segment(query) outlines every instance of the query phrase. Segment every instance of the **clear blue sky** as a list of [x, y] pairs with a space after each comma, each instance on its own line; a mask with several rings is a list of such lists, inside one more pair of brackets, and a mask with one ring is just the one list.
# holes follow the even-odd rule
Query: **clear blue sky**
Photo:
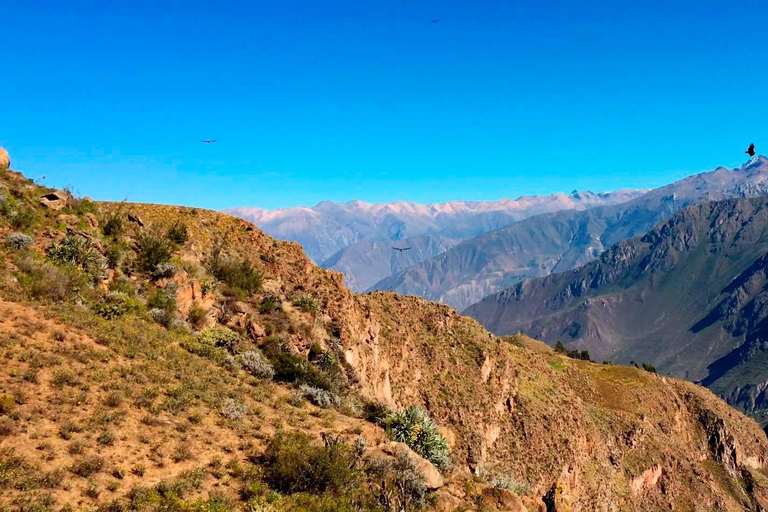
[[[50, 185], [67, 185], [94, 198], [185, 204], [217, 209], [245, 205], [267, 207], [311, 205], [323, 200], [414, 201], [478, 200], [579, 189], [603, 190], [660, 185], [694, 172], [743, 163], [749, 141], [768, 154], [768, 3], [707, 1], [492, 1], [406, 0], [136, 1], [130, 2], [27, 0], [3, 4], [0, 52], [0, 145], [10, 149], [15, 168]], [[202, 138], [218, 139], [214, 145], [200, 144]]]

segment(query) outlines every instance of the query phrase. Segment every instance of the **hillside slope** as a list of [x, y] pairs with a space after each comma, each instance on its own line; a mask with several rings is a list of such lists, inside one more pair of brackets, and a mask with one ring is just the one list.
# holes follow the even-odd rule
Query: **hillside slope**
[[420, 235], [432, 235], [455, 239], [470, 238], [540, 213], [572, 209], [583, 209], [601, 205], [623, 202], [638, 196], [643, 191], [621, 190], [616, 192], [598, 193], [587, 191], [541, 196], [526, 196], [496, 201], [458, 201], [423, 205], [404, 201], [372, 204], [361, 201], [351, 201], [344, 203], [322, 202], [313, 207], [300, 207], [271, 210], [249, 207], [232, 208], [224, 211], [252, 222], [270, 235], [280, 239], [299, 242], [312, 260], [319, 263], [330, 258], [336, 253], [359, 241], [393, 242]]
[[[701, 387], [634, 369], [570, 360], [523, 336], [500, 340], [446, 306], [383, 292], [357, 296], [343, 287], [341, 274], [316, 268], [295, 243], [277, 242], [242, 220], [209, 211], [158, 205], [97, 204], [36, 186], [13, 172], [0, 174], [2, 215], [0, 219], [0, 355], [5, 372], [0, 375], [0, 510], [59, 510], [63, 507], [111, 510], [387, 510], [406, 508], [544, 510], [757, 510], [768, 506], [768, 442], [761, 428]], [[379, 403], [394, 409], [420, 404], [435, 419], [450, 449], [450, 462], [436, 468], [409, 455], [385, 464], [371, 461], [390, 449], [386, 435], [395, 435], [391, 414], [386, 415], [388, 432], [378, 426]], [[313, 449], [287, 434], [320, 438]]]
[[371, 289], [393, 291], [406, 295], [413, 295], [448, 304], [462, 311], [484, 297], [504, 289], [524, 279], [538, 277], [575, 268], [595, 258], [608, 247], [622, 240], [643, 234], [677, 211], [690, 205], [705, 201], [759, 196], [768, 192], [768, 158], [756, 157], [747, 164], [733, 171], [722, 167], [710, 172], [697, 175], [651, 191], [633, 200], [617, 205], [597, 207], [582, 211], [566, 211], [531, 217], [520, 222], [466, 241], [444, 253], [376, 283]]
[[768, 197], [705, 203], [684, 209], [642, 237], [621, 242], [604, 253], [599, 259], [573, 271], [527, 281], [485, 299], [468, 309], [467, 313], [495, 332], [501, 334], [521, 331], [551, 343], [560, 340], [570, 346], [588, 350], [598, 360], [608, 359], [622, 363], [640, 361], [652, 363], [662, 372], [690, 380], [701, 381], [744, 411], [759, 414], [766, 409], [765, 384], [768, 379], [764, 345], [767, 341], [764, 326], [767, 316], [766, 273], [768, 257]]

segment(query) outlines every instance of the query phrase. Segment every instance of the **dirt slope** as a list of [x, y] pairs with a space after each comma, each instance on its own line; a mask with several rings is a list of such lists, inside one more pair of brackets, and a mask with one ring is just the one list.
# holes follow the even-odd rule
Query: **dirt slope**
[[[506, 502], [536, 510], [757, 510], [768, 505], [768, 441], [758, 426], [701, 387], [627, 367], [599, 365], [568, 359], [525, 337], [499, 339], [446, 306], [385, 292], [357, 295], [344, 288], [341, 274], [315, 267], [295, 243], [276, 242], [245, 221], [218, 213], [171, 206], [101, 204], [73, 201], [60, 213], [41, 208], [38, 199], [45, 191], [8, 172], [1, 178], [13, 203], [0, 220], [0, 239], [24, 230], [35, 238], [28, 250], [2, 246], [0, 356], [7, 371], [0, 376], [0, 395], [7, 397], [0, 421], [0, 508], [37, 510], [107, 506], [111, 509], [218, 510], [347, 510], [329, 495], [279, 492], [262, 479], [264, 447], [276, 432], [285, 430], [365, 439], [370, 448], [386, 442], [386, 433], [362, 415], [360, 401], [378, 401], [395, 408], [421, 404], [437, 422], [451, 449], [453, 468], [443, 470], [445, 485], [429, 494], [425, 506], [445, 510], [487, 509]], [[306, 358], [312, 349], [339, 355], [340, 369], [330, 386], [341, 399], [334, 407], [322, 408], [294, 399], [298, 387], [286, 381], [260, 379], [227, 365], [222, 349], [206, 346], [198, 332], [215, 325], [227, 325], [241, 333], [243, 347], [260, 347], [268, 356], [277, 338], [291, 357]], [[51, 242], [62, 240], [68, 228], [72, 237], [91, 238], [97, 250], [111, 256], [102, 281], [61, 291], [43, 272], [62, 277], [66, 267], [51, 264]], [[173, 247], [173, 276], [160, 278], [161, 267], [141, 271], [143, 235], [163, 232], [181, 221], [188, 227], [188, 238]], [[250, 294], [236, 294], [223, 282], [213, 282], [210, 267], [218, 245], [233, 262], [242, 257], [262, 274], [262, 283]], [[135, 294], [138, 310], [115, 316], [104, 305], [103, 288], [119, 286]], [[175, 298], [171, 319], [156, 313], [159, 295]], [[117, 216], [126, 223], [120, 236], [103, 235], [106, 223]], [[517, 481], [514, 494], [492, 483], [502, 479]], [[22, 211], [33, 215], [27, 222], [17, 216]], [[122, 259], [112, 256], [122, 246]]]

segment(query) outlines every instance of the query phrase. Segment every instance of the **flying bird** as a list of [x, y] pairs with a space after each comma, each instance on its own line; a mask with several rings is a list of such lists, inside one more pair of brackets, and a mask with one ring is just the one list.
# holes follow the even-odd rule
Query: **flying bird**
[[437, 23], [441, 20], [437, 19], [435, 19], [430, 21], [433, 23]]
[[751, 157], [755, 155], [754, 144], [753, 142], [745, 152], [746, 153]]
[[402, 253], [404, 251], [410, 250], [412, 248], [410, 247], [400, 248], [396, 247], [392, 247], [393, 250], [396, 250]]
[[202, 143], [211, 144], [209, 143], [214, 143], [217, 141], [215, 140], [201, 140]]

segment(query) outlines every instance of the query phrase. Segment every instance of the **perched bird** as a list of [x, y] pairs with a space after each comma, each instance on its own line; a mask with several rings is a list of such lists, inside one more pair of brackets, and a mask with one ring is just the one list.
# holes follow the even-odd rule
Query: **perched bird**
[[217, 141], [215, 140], [201, 140], [202, 143], [211, 144], [209, 143], [214, 143]]
[[751, 157], [755, 155], [754, 147], [754, 143], [753, 142], [745, 152], [746, 153]]
[[430, 21], [433, 23], [437, 23], [441, 20], [437, 19], [435, 19]]
[[406, 251], [411, 249], [411, 247], [401, 248], [395, 247], [393, 247], [391, 248], [400, 252]]

